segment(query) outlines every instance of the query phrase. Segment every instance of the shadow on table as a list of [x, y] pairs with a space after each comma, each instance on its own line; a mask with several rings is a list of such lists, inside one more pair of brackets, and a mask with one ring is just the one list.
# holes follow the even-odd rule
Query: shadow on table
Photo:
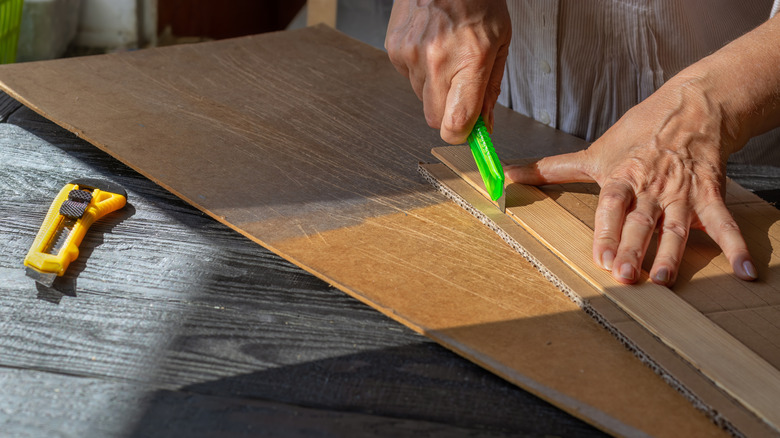
[[[411, 436], [463, 437], [468, 436], [531, 436], [543, 431], [560, 436], [602, 437], [603, 433], [470, 363], [463, 361], [443, 360], [439, 347], [430, 343], [420, 343], [365, 352], [285, 366], [189, 385], [178, 390], [159, 390], [152, 395], [140, 418], [135, 421], [135, 429], [125, 436], [283, 436], [287, 437], [376, 436], [384, 437]], [[247, 354], [268, 357], [268, 346], [250, 345], [244, 349]]]

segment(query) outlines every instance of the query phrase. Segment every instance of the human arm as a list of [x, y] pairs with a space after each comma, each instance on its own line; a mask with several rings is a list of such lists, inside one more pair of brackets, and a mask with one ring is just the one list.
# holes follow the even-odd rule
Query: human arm
[[485, 117], [488, 128], [492, 130], [494, 106], [498, 97], [511, 35], [511, 25], [505, 0], [395, 0], [391, 14], [385, 45], [391, 61], [399, 72], [409, 79], [416, 94], [423, 103], [426, 121], [432, 127], [440, 130], [442, 139], [452, 144], [463, 143], [480, 114]]
[[719, 244], [738, 277], [747, 280], [756, 279], [756, 271], [740, 231], [724, 204], [725, 163], [730, 154], [742, 148], [749, 138], [780, 125], [780, 27], [780, 17], [775, 17], [742, 37], [677, 74], [651, 96], [630, 110], [600, 138], [584, 151], [544, 159], [531, 166], [507, 168], [507, 177], [516, 182], [540, 184], [595, 180], [602, 188], [596, 215], [593, 250], [594, 261], [612, 272], [617, 281], [630, 284], [638, 279], [642, 261], [655, 228], [659, 229], [659, 247], [649, 276], [657, 283], [670, 285], [675, 281], [690, 227], [702, 228]]

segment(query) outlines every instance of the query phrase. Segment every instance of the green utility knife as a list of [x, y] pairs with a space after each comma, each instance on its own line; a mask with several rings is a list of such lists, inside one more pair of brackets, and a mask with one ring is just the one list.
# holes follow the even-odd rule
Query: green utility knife
[[480, 115], [471, 133], [468, 137], [468, 142], [488, 194], [492, 200], [497, 202], [499, 207], [504, 214], [505, 212], [505, 197], [504, 184], [505, 178], [503, 170], [494, 148], [482, 116]]

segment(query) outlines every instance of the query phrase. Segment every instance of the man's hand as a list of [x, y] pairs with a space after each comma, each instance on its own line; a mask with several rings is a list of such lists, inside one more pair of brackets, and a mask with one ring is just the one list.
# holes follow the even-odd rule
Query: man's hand
[[723, 131], [724, 122], [720, 107], [711, 99], [702, 80], [677, 78], [625, 114], [617, 123], [587, 149], [576, 153], [546, 158], [528, 167], [508, 167], [506, 173], [512, 181], [533, 184], [546, 184], [580, 181], [596, 182], [602, 187], [595, 219], [593, 257], [595, 262], [613, 273], [614, 278], [623, 283], [633, 283], [638, 279], [643, 259], [654, 231], [658, 229], [658, 249], [650, 274], [651, 281], [668, 286], [675, 282], [690, 227], [704, 229], [723, 250], [737, 276], [746, 280], [756, 279], [756, 271], [738, 227], [724, 204], [725, 159], [736, 140]]
[[480, 114], [484, 115], [488, 129], [492, 131], [493, 111], [499, 92], [511, 37], [511, 24], [505, 0], [396, 0], [391, 13], [385, 45], [391, 61], [399, 72], [409, 79], [416, 94], [423, 103], [426, 120], [431, 127], [441, 130], [441, 138], [451, 144], [463, 143]]

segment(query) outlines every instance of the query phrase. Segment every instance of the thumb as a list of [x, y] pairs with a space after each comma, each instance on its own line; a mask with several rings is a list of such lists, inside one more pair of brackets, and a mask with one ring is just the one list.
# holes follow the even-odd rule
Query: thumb
[[587, 169], [587, 155], [582, 151], [543, 158], [539, 160], [531, 160], [527, 164], [511, 165], [505, 167], [505, 176], [513, 182], [532, 185], [558, 184], [576, 182], [594, 182], [594, 179], [583, 169]]

